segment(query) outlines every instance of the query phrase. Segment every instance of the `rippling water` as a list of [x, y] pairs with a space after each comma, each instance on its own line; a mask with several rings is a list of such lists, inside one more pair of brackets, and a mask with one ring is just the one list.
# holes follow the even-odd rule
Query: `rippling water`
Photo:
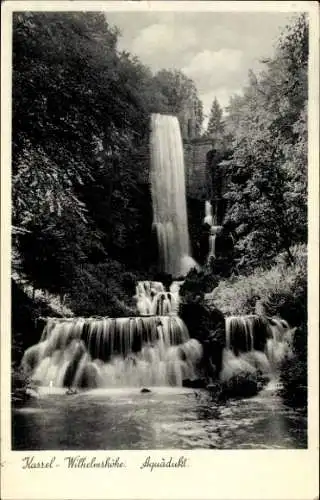
[[68, 396], [61, 392], [48, 391], [30, 405], [13, 411], [12, 432], [13, 450], [40, 450], [77, 449], [82, 450], [133, 449], [236, 449], [307, 448], [307, 418], [302, 412], [285, 407], [281, 399], [272, 388], [267, 388], [254, 398], [230, 401], [222, 405], [214, 403], [208, 393], [202, 390], [154, 388], [151, 393], [142, 393], [138, 390], [94, 390]]

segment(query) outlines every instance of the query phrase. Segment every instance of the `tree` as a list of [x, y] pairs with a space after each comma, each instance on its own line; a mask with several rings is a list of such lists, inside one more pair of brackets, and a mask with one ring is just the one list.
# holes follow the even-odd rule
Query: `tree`
[[[15, 238], [21, 257], [23, 275], [37, 288], [42, 287], [59, 293], [73, 287], [72, 283], [90, 263], [104, 262], [107, 254], [113, 254], [126, 264], [134, 262], [133, 253], [144, 255], [146, 226], [149, 222], [145, 214], [152, 213], [150, 199], [145, 195], [141, 204], [141, 178], [148, 166], [140, 153], [148, 140], [148, 128], [150, 112], [163, 106], [164, 97], [156, 86], [151, 72], [135, 57], [117, 50], [117, 29], [110, 27], [102, 13], [25, 13], [14, 14], [13, 37], [13, 153], [12, 159], [13, 209], [13, 224], [28, 230]], [[157, 90], [152, 99], [153, 89]]]
[[251, 71], [248, 85], [244, 90], [243, 95], [232, 99], [228, 110], [227, 129], [233, 133], [233, 154], [229, 167], [230, 184], [226, 197], [230, 204], [225, 220], [236, 228], [238, 240], [237, 245], [241, 265], [245, 267], [254, 266], [271, 259], [282, 250], [286, 250], [289, 261], [293, 260], [290, 249], [293, 243], [306, 241], [307, 233], [307, 80], [308, 54], [307, 48], [308, 32], [306, 20], [301, 15], [292, 26], [287, 28], [280, 41], [274, 59], [265, 61], [266, 68], [258, 80]]
[[155, 75], [154, 79], [156, 87], [157, 87], [166, 100], [166, 104], [167, 112], [171, 113], [178, 116], [186, 107], [191, 106], [193, 109], [195, 117], [195, 128], [200, 134], [203, 120], [203, 106], [201, 101], [198, 96], [198, 92], [193, 80], [189, 78], [180, 70], [161, 70]]
[[[116, 34], [108, 27], [102, 15], [97, 14], [25, 13], [14, 14], [13, 42], [13, 166], [14, 216], [17, 224], [26, 224], [45, 207], [59, 215], [71, 202], [83, 208], [76, 195], [76, 188], [90, 178], [90, 168], [94, 155], [95, 137], [99, 131], [99, 126], [103, 125], [108, 129], [108, 120], [103, 119], [96, 79], [115, 57]], [[102, 37], [109, 57], [104, 61], [105, 55], [99, 47]], [[96, 75], [90, 69], [90, 62], [94, 60]]]
[[223, 116], [223, 112], [218, 100], [215, 98], [212, 104], [210, 112], [210, 115], [206, 132], [206, 135], [211, 137], [214, 138], [221, 137], [224, 131], [224, 126], [222, 116]]

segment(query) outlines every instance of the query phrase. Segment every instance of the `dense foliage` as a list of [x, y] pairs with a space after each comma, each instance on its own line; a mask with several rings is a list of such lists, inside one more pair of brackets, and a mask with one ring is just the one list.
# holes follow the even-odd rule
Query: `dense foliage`
[[293, 326], [299, 325], [301, 321], [306, 319], [306, 310], [307, 304], [306, 297], [307, 275], [307, 250], [305, 245], [290, 248], [295, 261], [295, 265], [289, 265], [284, 253], [278, 256], [272, 266], [268, 269], [257, 267], [250, 275], [234, 275], [230, 278], [221, 280], [217, 286], [208, 297], [208, 301], [213, 301], [225, 314], [232, 315], [251, 314], [255, 313], [256, 301], [260, 302], [270, 316], [278, 316], [284, 318]]
[[307, 407], [308, 351], [308, 323], [307, 300], [307, 249], [305, 245], [290, 248], [295, 264], [289, 264], [284, 253], [276, 257], [274, 265], [269, 269], [257, 268], [249, 275], [236, 276], [223, 280], [219, 284], [207, 298], [207, 306], [213, 305], [220, 308], [227, 315], [238, 315], [258, 313], [285, 319], [293, 329], [293, 341], [292, 345], [293, 355], [285, 358], [281, 367], [280, 378], [283, 385], [281, 393], [287, 402], [294, 405]]
[[226, 121], [226, 128], [233, 137], [233, 154], [229, 164], [228, 172], [230, 187], [226, 195], [229, 205], [225, 221], [232, 224], [237, 234], [238, 263], [241, 269], [250, 269], [273, 258], [277, 253], [286, 250], [289, 261], [293, 260], [290, 250], [291, 245], [298, 242], [305, 242], [307, 238], [307, 109], [308, 87], [307, 83], [308, 67], [308, 29], [306, 20], [302, 15], [285, 32], [278, 45], [275, 57], [265, 61], [265, 69], [258, 79], [251, 71], [248, 84], [241, 96], [236, 96], [231, 100]]
[[166, 99], [166, 105], [169, 112], [179, 116], [186, 108], [191, 107], [194, 113], [196, 135], [200, 134], [202, 129], [203, 115], [203, 108], [202, 101], [199, 99], [196, 87], [193, 81], [185, 75], [179, 70], [160, 70], [155, 76], [155, 82], [157, 86]]
[[232, 265], [234, 276], [221, 282], [213, 294], [214, 304], [228, 314], [246, 314], [254, 312], [257, 304], [263, 304], [263, 312], [285, 318], [292, 325], [297, 327], [294, 336], [294, 356], [285, 360], [281, 370], [281, 379], [283, 383], [283, 395], [288, 401], [306, 406], [307, 396], [307, 348], [308, 340], [307, 317], [307, 260], [306, 255], [307, 231], [307, 192], [308, 142], [307, 122], [308, 92], [308, 24], [305, 15], [300, 15], [285, 29], [278, 43], [274, 58], [263, 61], [265, 70], [257, 77], [253, 72], [249, 72], [249, 81], [242, 94], [231, 99], [224, 122], [225, 143], [230, 144], [232, 153], [224, 164], [223, 168], [228, 178], [228, 188], [225, 194], [228, 206], [224, 222], [234, 235], [235, 246]]
[[306, 339], [307, 337], [307, 327], [304, 322], [295, 332], [293, 346], [293, 356], [284, 358], [281, 368], [280, 379], [282, 383], [281, 394], [287, 404], [297, 407], [297, 406], [304, 407], [307, 411], [308, 403], [308, 352]]
[[116, 28], [109, 26], [103, 13], [24, 13], [14, 14], [13, 35], [13, 135], [12, 139], [13, 225], [18, 228], [13, 242], [19, 257], [17, 271], [36, 288], [44, 289], [61, 296], [67, 295], [71, 306], [85, 306], [83, 314], [110, 314], [110, 297], [126, 295], [118, 275], [129, 269], [146, 270], [152, 260], [150, 233], [152, 221], [151, 201], [147, 183], [148, 173], [148, 138], [150, 112], [175, 112], [189, 99], [197, 107], [201, 122], [201, 106], [194, 83], [180, 72], [162, 71], [155, 76], [137, 58], [126, 52], [119, 52], [117, 48], [118, 33]]

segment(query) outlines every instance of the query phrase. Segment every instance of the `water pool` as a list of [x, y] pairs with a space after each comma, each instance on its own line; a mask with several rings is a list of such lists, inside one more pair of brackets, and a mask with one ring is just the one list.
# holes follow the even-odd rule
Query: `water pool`
[[152, 388], [151, 393], [141, 393], [139, 389], [131, 389], [92, 390], [69, 396], [65, 395], [65, 391], [48, 389], [40, 391], [40, 398], [19, 409], [13, 409], [12, 428], [12, 446], [14, 450], [68, 450], [147, 449], [290, 449], [307, 447], [307, 417], [302, 411], [286, 407], [271, 384], [254, 398], [229, 401], [223, 404], [216, 404], [205, 390], [198, 390], [175, 388]]

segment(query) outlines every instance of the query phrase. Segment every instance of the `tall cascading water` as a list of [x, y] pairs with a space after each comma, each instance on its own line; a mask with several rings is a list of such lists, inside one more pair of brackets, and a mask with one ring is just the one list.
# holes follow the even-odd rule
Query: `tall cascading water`
[[176, 277], [186, 275], [191, 268], [196, 266], [196, 262], [192, 259], [191, 254], [187, 217], [184, 162], [184, 155], [180, 127], [177, 117], [157, 114], [152, 114], [151, 119], [151, 135], [150, 139], [151, 161], [151, 186], [153, 210], [153, 227], [157, 235], [159, 254], [159, 269]]
[[210, 225], [209, 244], [209, 250], [207, 259], [207, 263], [210, 263], [211, 259], [216, 259], [216, 237], [221, 231], [222, 227], [217, 225], [216, 224], [216, 219], [212, 212], [212, 206], [211, 202], [207, 201], [205, 203], [205, 211], [204, 224]]
[[220, 379], [225, 382], [234, 376], [246, 373], [255, 373], [258, 371], [270, 378], [276, 378], [280, 364], [284, 357], [292, 355], [292, 330], [286, 321], [276, 318], [266, 318], [262, 316], [254, 315], [246, 316], [231, 316], [226, 318], [226, 346], [223, 352], [222, 370], [220, 374]]
[[190, 339], [186, 326], [178, 316], [149, 316], [151, 317], [106, 318], [98, 319], [92, 318], [48, 319], [39, 343], [26, 350], [22, 362], [22, 366], [26, 374], [40, 385], [58, 387], [83, 387], [87, 388], [104, 387], [178, 386], [182, 386], [183, 380], [197, 378], [197, 366], [202, 356], [202, 345], [194, 339]]
[[216, 256], [216, 237], [219, 232], [220, 228], [219, 226], [213, 226], [210, 228], [209, 241], [209, 250], [207, 260], [208, 263], [210, 263], [211, 259], [214, 258], [215, 260]]
[[214, 224], [213, 220], [212, 209], [212, 205], [210, 201], [205, 201], [205, 212], [204, 223], [209, 225], [210, 227]]

